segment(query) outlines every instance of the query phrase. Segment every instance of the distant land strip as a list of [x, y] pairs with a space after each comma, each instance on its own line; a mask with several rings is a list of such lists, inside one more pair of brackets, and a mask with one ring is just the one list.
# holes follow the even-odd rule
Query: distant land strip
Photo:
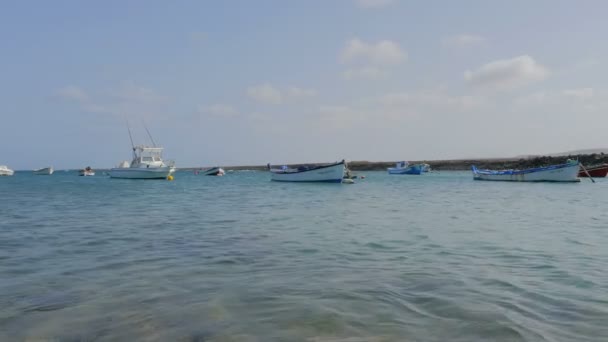
[[[563, 163], [570, 159], [577, 159], [586, 166], [591, 166], [601, 164], [608, 163], [608, 154], [600, 153], [593, 153], [591, 154], [582, 154], [562, 156], [538, 156], [523, 158], [493, 158], [441, 160], [409, 160], [410, 163], [427, 163], [431, 165], [431, 169], [437, 171], [459, 171], [470, 170], [471, 165], [475, 165], [479, 168], [496, 169], [524, 169]], [[377, 162], [365, 161], [347, 161], [348, 168], [353, 171], [384, 171], [389, 167], [394, 166], [397, 161], [381, 161]], [[267, 170], [267, 165], [247, 165], [245, 166], [221, 166], [226, 170], [256, 170], [258, 171]], [[311, 166], [327, 164], [328, 163], [306, 163], [304, 164], [284, 164], [288, 166], [308, 165]], [[199, 170], [207, 168], [205, 167], [190, 167], [186, 168], [179, 168], [179, 170]], [[277, 164], [273, 166], [280, 166], [282, 165]]]

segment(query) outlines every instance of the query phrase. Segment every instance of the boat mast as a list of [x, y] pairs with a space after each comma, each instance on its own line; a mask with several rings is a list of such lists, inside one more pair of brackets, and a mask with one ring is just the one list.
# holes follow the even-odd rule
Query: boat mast
[[132, 146], [133, 158], [134, 160], [136, 157], [136, 152], [135, 154], [136, 149], [134, 145], [130, 128], [127, 120], [125, 118], [127, 128], [128, 130], [130, 141]]
[[154, 147], [156, 147], [155, 141], [153, 139], [148, 129], [146, 124], [144, 123], [146, 122], [143, 122], [144, 126], [145, 129]]

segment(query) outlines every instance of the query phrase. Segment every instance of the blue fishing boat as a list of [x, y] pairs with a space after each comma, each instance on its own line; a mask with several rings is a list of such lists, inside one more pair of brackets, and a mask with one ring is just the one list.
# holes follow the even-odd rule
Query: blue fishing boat
[[409, 163], [404, 161], [403, 161], [396, 163], [396, 167], [388, 168], [387, 170], [389, 174], [400, 174], [417, 175], [421, 175], [423, 172], [423, 168], [422, 164], [417, 164], [409, 165]]

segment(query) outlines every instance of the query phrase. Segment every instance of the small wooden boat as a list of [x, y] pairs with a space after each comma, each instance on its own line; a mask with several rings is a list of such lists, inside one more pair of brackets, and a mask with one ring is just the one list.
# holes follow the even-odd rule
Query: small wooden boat
[[328, 182], [341, 183], [345, 172], [345, 161], [343, 160], [339, 162], [331, 164], [318, 166], [302, 166], [295, 168], [291, 168], [284, 166], [278, 169], [273, 169], [268, 163], [268, 168], [271, 174], [271, 180], [275, 181], [290, 182]]
[[479, 170], [473, 164], [472, 169], [473, 175], [475, 180], [499, 181], [532, 182], [577, 182], [581, 180], [578, 177], [580, 167], [580, 163], [577, 161], [568, 161], [568, 163], [543, 167], [520, 170], [502, 170], [498, 171], [494, 170]]
[[388, 168], [387, 170], [389, 174], [403, 174], [416, 175], [420, 175], [424, 172], [424, 168], [422, 164], [419, 164], [409, 165], [409, 163], [404, 161], [403, 161], [396, 163], [396, 167]]
[[579, 171], [578, 177], [588, 177], [587, 171], [591, 177], [596, 178], [601, 178], [605, 177], [608, 173], [608, 164], [602, 164], [604, 165], [599, 165], [590, 167], [586, 167], [587, 173], [583, 170]]
[[54, 170], [52, 166], [50, 167], [48, 167], [35, 170], [33, 172], [34, 175], [52, 175], [54, 172]]

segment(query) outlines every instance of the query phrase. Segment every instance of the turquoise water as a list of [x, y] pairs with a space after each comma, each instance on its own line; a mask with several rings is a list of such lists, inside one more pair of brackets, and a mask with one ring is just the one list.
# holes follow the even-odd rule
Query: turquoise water
[[522, 184], [473, 181], [470, 173], [449, 172], [415, 176], [389, 176], [381, 172], [367, 172], [355, 185], [273, 183], [265, 172], [235, 172], [223, 177], [207, 177], [178, 172], [175, 181], [114, 180], [102, 176], [82, 177], [60, 171], [49, 177], [22, 173], [0, 179], [3, 201], [0, 207], [0, 341], [353, 341], [604, 341], [608, 340], [608, 180], [567, 184]]

